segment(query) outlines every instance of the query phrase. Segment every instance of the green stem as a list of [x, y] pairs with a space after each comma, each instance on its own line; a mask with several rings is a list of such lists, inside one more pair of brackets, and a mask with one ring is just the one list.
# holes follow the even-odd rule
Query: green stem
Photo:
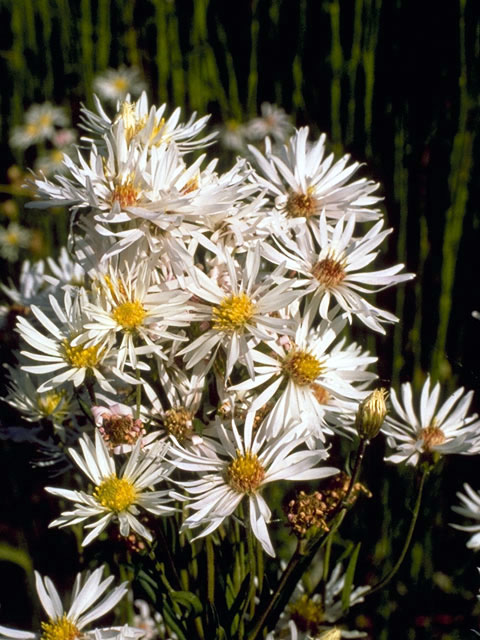
[[212, 605], [214, 604], [215, 584], [215, 559], [214, 554], [213, 543], [211, 537], [207, 535], [206, 540], [206, 546], [207, 568], [207, 594], [208, 600]]
[[247, 640], [254, 640], [258, 638], [267, 624], [273, 626], [275, 615], [279, 609], [279, 603], [288, 600], [296, 585], [319, 549], [331, 539], [346, 515], [348, 500], [358, 479], [366, 448], [369, 443], [369, 439], [361, 438], [357, 452], [353, 472], [345, 496], [338, 503], [331, 513], [330, 520], [331, 524], [330, 531], [325, 535], [322, 531], [315, 539], [299, 541], [297, 547], [280, 579], [278, 584], [268, 604]]
[[249, 569], [249, 587], [248, 594], [241, 612], [239, 627], [240, 637], [244, 638], [244, 628], [245, 630], [244, 622], [246, 613], [250, 608], [250, 619], [253, 615], [255, 604], [255, 592], [256, 558], [254, 536], [250, 523], [246, 523], [247, 550]]
[[418, 516], [420, 508], [425, 481], [430, 469], [428, 467], [424, 467], [421, 478], [415, 505], [412, 513], [412, 517], [402, 551], [396, 563], [383, 579], [372, 587], [366, 594], [367, 597], [383, 588], [395, 575], [403, 562], [411, 542]]
[[328, 578], [330, 561], [332, 542], [333, 544], [333, 536], [328, 536], [325, 549], [323, 561], [322, 582], [322, 603], [325, 604], [326, 598], [326, 586]]
[[323, 531], [305, 547], [305, 540], [298, 540], [297, 547], [281, 577], [274, 592], [270, 598], [266, 607], [260, 616], [252, 632], [248, 637], [248, 640], [254, 640], [260, 637], [264, 629], [268, 628], [273, 628], [282, 610], [284, 605], [290, 598], [298, 582], [310, 564], [316, 554], [336, 531], [339, 527], [346, 513], [346, 509], [343, 509], [332, 524], [329, 532], [325, 534]]
[[[138, 382], [136, 389], [136, 402], [135, 419], [139, 419], [140, 417], [141, 401], [142, 385]], [[137, 381], [138, 380], [140, 380], [140, 371], [137, 367], [136, 374]]]
[[300, 552], [300, 545], [298, 542], [297, 547], [281, 577], [279, 582], [265, 610], [260, 617], [252, 632], [248, 637], [248, 640], [254, 640], [259, 637], [265, 627], [265, 625], [277, 602], [287, 586], [289, 579], [294, 573], [300, 561], [303, 557]]
[[357, 483], [360, 473], [360, 471], [364, 456], [369, 440], [361, 437], [357, 452], [354, 467], [347, 490], [344, 496], [329, 515], [329, 519], [332, 520], [337, 514], [348, 506], [348, 502], [356, 483]]

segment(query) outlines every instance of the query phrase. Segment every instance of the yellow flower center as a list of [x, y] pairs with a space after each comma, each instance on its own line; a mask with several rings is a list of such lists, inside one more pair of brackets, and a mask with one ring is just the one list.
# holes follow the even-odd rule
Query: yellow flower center
[[32, 137], [38, 135], [39, 131], [39, 125], [36, 123], [31, 123], [27, 125], [26, 124], [25, 130], [27, 134], [27, 135]]
[[314, 265], [311, 272], [318, 282], [326, 288], [330, 288], [339, 284], [345, 277], [345, 271], [342, 263], [330, 257], [321, 260]]
[[118, 478], [115, 474], [104, 480], [100, 485], [96, 487], [93, 493], [93, 497], [103, 506], [116, 513], [124, 511], [135, 502], [137, 495], [134, 485], [127, 478]]
[[212, 314], [213, 328], [222, 331], [233, 332], [242, 330], [245, 326], [252, 318], [255, 312], [255, 305], [245, 292], [237, 295], [232, 295], [224, 298], [217, 307], [212, 310]]
[[316, 199], [308, 193], [307, 194], [291, 192], [287, 200], [286, 206], [287, 216], [291, 218], [304, 217], [308, 218], [316, 213], [317, 205]]
[[[135, 104], [124, 102], [121, 108], [119, 117], [123, 120], [125, 133], [125, 137], [128, 143], [140, 132], [144, 129], [148, 121], [148, 115], [139, 118], [136, 113], [136, 108]], [[152, 143], [164, 127], [165, 119], [161, 118], [160, 120], [156, 120], [151, 132], [148, 143]], [[159, 144], [165, 140], [161, 138], [155, 142]]]
[[304, 386], [311, 385], [321, 374], [323, 370], [322, 363], [313, 355], [303, 350], [298, 350], [294, 348], [284, 359], [282, 365], [282, 371], [290, 377], [294, 383], [300, 386]]
[[324, 619], [324, 612], [320, 603], [312, 600], [306, 595], [302, 595], [298, 601], [291, 605], [291, 616], [300, 631], [304, 633], [307, 632], [315, 635], [319, 632], [319, 628]]
[[126, 302], [120, 305], [113, 311], [112, 315], [115, 320], [123, 329], [131, 331], [141, 326], [146, 316], [146, 311], [142, 305], [138, 300]]
[[18, 246], [19, 244], [19, 235], [17, 232], [13, 231], [9, 231], [6, 235], [5, 237], [6, 243], [7, 244], [11, 246]]
[[[65, 395], [64, 391], [57, 392], [55, 391], [51, 391], [46, 393], [42, 394], [37, 397], [37, 405], [42, 415], [46, 416], [50, 416], [56, 411], [59, 406]], [[62, 414], [66, 412], [65, 407], [62, 411]]]
[[74, 367], [80, 368], [89, 367], [95, 367], [99, 361], [99, 345], [94, 345], [85, 349], [81, 345], [73, 346], [66, 340], [63, 341], [63, 349], [66, 360]]
[[111, 199], [112, 204], [117, 201], [122, 209], [128, 206], [134, 206], [137, 202], [139, 191], [133, 184], [133, 179], [129, 178], [125, 183], [116, 185], [113, 191]]
[[80, 636], [80, 632], [74, 624], [63, 613], [63, 616], [54, 620], [50, 619], [49, 622], [42, 622], [41, 625], [42, 631], [41, 640], [73, 640]]
[[122, 92], [126, 91], [128, 87], [128, 82], [126, 78], [124, 77], [119, 76], [113, 80], [113, 85], [116, 90]]
[[38, 126], [41, 128], [47, 128], [51, 126], [52, 124], [52, 118], [51, 114], [45, 114], [41, 115], [38, 121]]
[[421, 430], [421, 437], [423, 440], [423, 449], [426, 451], [430, 451], [434, 447], [442, 444], [445, 442], [446, 438], [442, 430], [433, 423], [431, 425]]
[[265, 469], [258, 460], [257, 455], [247, 451], [243, 456], [237, 449], [237, 457], [228, 465], [227, 472], [227, 482], [234, 490], [240, 493], [249, 493], [255, 491], [262, 482], [265, 476]]

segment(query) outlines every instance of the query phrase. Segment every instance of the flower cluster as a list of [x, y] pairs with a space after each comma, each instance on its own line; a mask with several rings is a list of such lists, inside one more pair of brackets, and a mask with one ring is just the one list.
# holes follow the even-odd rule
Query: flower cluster
[[[64, 157], [64, 171], [52, 178], [38, 175], [32, 179], [39, 207], [64, 206], [71, 211], [70, 251], [61, 250], [59, 261], [24, 265], [19, 289], [5, 290], [27, 312], [18, 314], [16, 327], [21, 341], [18, 370], [10, 369], [8, 401], [29, 420], [50, 425], [64, 457], [85, 475], [80, 487], [47, 487], [48, 492], [74, 504], [51, 523], [52, 528], [82, 524], [84, 547], [113, 529], [121, 538], [154, 542], [155, 517], [174, 517], [190, 542], [192, 530], [199, 538], [242, 524], [269, 556], [276, 556], [270, 528], [272, 517], [266, 486], [282, 482], [319, 480], [339, 473], [328, 459], [332, 437], [352, 437], [356, 427], [363, 442], [377, 435], [385, 416], [385, 392], [379, 389], [371, 402], [375, 357], [349, 338], [350, 325], [380, 333], [398, 318], [376, 305], [375, 293], [413, 278], [401, 265], [383, 266], [377, 253], [392, 229], [385, 229], [375, 182], [358, 175], [360, 163], [328, 153], [326, 136], [310, 142], [308, 127], [297, 130], [287, 139], [264, 127], [265, 119], [286, 124], [276, 111], [268, 109], [252, 128], [257, 136], [268, 134], [262, 151], [251, 145], [249, 160], [239, 159], [227, 173], [217, 171], [217, 159], [206, 161], [206, 150], [215, 136], [205, 131], [208, 118], [194, 116], [182, 123], [180, 109], [150, 106], [144, 92], [137, 101], [121, 94], [116, 113], [110, 117], [96, 98], [96, 111], [83, 110], [84, 148]], [[392, 404], [400, 419], [388, 418], [383, 429], [395, 451], [390, 459], [415, 464], [437, 454], [478, 452], [480, 421], [466, 417], [471, 397], [460, 389], [435, 413], [440, 387], [430, 393], [428, 381], [422, 395], [420, 421], [414, 413], [409, 384], [402, 389], [403, 406], [392, 391]], [[329, 531], [328, 516], [352, 505], [363, 486], [339, 475], [330, 490], [317, 491], [312, 501], [303, 493], [289, 520], [300, 539], [308, 529]], [[50, 619], [52, 639], [59, 625], [80, 627], [92, 619], [74, 606], [65, 615], [49, 583], [38, 588]], [[318, 630], [341, 617], [340, 604], [333, 612], [333, 597], [344, 587], [335, 571], [330, 581], [329, 610]]]

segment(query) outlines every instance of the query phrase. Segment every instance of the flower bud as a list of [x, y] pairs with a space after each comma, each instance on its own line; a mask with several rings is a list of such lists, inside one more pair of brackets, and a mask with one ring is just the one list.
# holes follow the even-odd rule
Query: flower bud
[[381, 388], [374, 391], [360, 403], [356, 414], [355, 427], [360, 437], [369, 440], [374, 438], [378, 433], [384, 421], [387, 411], [386, 403], [387, 389]]

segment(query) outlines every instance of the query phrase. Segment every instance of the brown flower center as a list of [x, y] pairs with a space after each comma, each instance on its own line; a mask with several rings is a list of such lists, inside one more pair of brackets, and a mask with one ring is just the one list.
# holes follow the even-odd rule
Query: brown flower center
[[287, 199], [286, 208], [287, 216], [291, 218], [305, 217], [308, 218], [315, 214], [317, 202], [315, 198], [309, 194], [291, 192]]
[[330, 257], [321, 260], [314, 265], [312, 269], [312, 275], [316, 278], [318, 282], [326, 288], [330, 288], [339, 284], [346, 276], [342, 263]]
[[423, 442], [423, 449], [426, 451], [430, 451], [436, 446], [443, 444], [445, 442], [446, 438], [442, 430], [438, 427], [434, 425], [431, 425], [421, 430], [421, 435]]

